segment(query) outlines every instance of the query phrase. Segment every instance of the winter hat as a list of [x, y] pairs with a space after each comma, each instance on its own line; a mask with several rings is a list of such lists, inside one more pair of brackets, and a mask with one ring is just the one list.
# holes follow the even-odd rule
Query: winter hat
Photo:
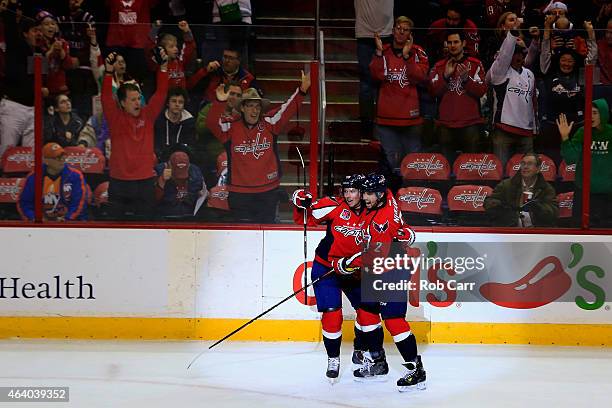
[[171, 155], [169, 160], [172, 171], [173, 178], [180, 179], [187, 179], [189, 174], [189, 168], [190, 162], [187, 153], [180, 151], [176, 151]]

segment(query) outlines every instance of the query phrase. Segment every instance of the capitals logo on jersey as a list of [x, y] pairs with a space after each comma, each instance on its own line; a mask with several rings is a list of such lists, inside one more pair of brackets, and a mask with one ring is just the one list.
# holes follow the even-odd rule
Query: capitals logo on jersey
[[373, 226], [376, 231], [381, 234], [388, 230], [389, 225], [389, 221], [384, 222], [386, 223], [380, 224], [379, 224], [375, 222], [372, 223]]
[[397, 81], [401, 88], [407, 87], [410, 83], [407, 77], [406, 72], [406, 66], [401, 66], [403, 67], [395, 69], [391, 68], [386, 72], [386, 80], [390, 82]]
[[352, 225], [354, 226], [346, 225], [339, 225], [334, 227], [334, 230], [346, 237], [351, 237], [351, 236], [355, 238], [355, 244], [360, 245], [362, 241], [362, 234], [361, 230], [363, 223], [358, 224], [360, 225]]
[[263, 129], [264, 128], [259, 125], [255, 140], [250, 142], [245, 140], [243, 143], [234, 147], [234, 151], [238, 153], [242, 153], [244, 156], [251, 152], [255, 158], [255, 159], [259, 159], [265, 152], [267, 150], [271, 148], [271, 144], [265, 136], [261, 142], [260, 140]]

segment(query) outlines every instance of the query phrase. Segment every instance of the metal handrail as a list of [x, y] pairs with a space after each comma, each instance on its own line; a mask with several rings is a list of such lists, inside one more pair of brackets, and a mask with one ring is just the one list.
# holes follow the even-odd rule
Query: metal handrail
[[319, 97], [319, 124], [318, 137], [320, 145], [320, 151], [319, 161], [320, 165], [319, 174], [319, 179], [318, 194], [319, 196], [323, 195], [324, 174], [325, 156], [326, 124], [326, 105], [327, 101], [326, 96], [326, 89], [325, 82], [326, 78], [324, 48], [324, 34], [323, 30], [317, 30], [319, 56], [319, 71], [320, 75], [319, 84], [320, 88]]

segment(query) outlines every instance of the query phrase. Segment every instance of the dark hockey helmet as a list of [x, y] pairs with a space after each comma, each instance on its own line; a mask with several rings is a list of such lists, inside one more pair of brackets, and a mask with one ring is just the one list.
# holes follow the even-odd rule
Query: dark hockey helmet
[[341, 189], [350, 188], [362, 189], [363, 181], [365, 180], [366, 176], [362, 174], [352, 174], [354, 175], [345, 176], [341, 183]]
[[364, 182], [363, 180], [362, 188], [364, 192], [371, 192], [382, 193], [386, 192], [387, 188], [387, 183], [386, 179], [383, 175], [375, 173], [371, 173], [366, 176]]

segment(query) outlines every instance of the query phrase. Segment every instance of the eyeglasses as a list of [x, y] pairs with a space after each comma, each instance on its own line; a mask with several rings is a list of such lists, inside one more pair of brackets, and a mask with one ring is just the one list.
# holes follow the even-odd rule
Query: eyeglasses
[[223, 57], [224, 60], [238, 60], [239, 58], [240, 57], [229, 55], [224, 54]]

